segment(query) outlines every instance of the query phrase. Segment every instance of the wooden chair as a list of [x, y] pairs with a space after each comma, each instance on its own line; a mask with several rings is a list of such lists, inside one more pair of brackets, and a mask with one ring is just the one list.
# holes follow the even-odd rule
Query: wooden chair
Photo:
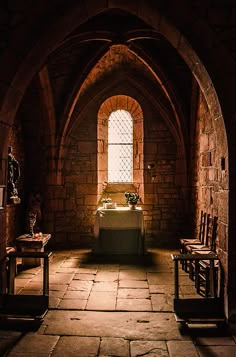
[[213, 218], [209, 215], [211, 214], [207, 214], [206, 222], [205, 233], [203, 241], [201, 244], [189, 244], [185, 246], [185, 253], [187, 254], [191, 254], [194, 250], [198, 250], [205, 251], [213, 250], [213, 243], [215, 239], [215, 235], [216, 221], [217, 223], [216, 217]]
[[[214, 264], [215, 265], [211, 265], [209, 260], [203, 259], [196, 262], [193, 260], [190, 264], [189, 271], [189, 275], [192, 280], [195, 280], [195, 285], [197, 292], [202, 294], [207, 297], [216, 294], [210, 290], [210, 283], [211, 279], [214, 279], [214, 286], [217, 287], [218, 276], [219, 264], [219, 260], [215, 259]], [[188, 252], [194, 254], [204, 254], [204, 256], [215, 254], [216, 250], [217, 225], [218, 218], [216, 216], [211, 220], [211, 224], [209, 224], [207, 237], [206, 238], [206, 245], [201, 246], [197, 249], [191, 247], [191, 250]]]
[[[206, 228], [206, 224], [207, 214], [202, 211], [201, 211], [200, 215], [200, 219], [198, 231], [198, 236], [197, 238], [191, 237], [193, 238], [180, 238], [180, 254], [187, 254], [186, 247], [187, 246], [191, 244], [202, 245], [204, 242], [205, 232]], [[183, 270], [187, 271], [188, 270], [188, 266], [186, 265], [186, 261], [183, 260], [182, 262], [182, 266]]]
[[201, 210], [200, 216], [199, 229], [198, 233], [198, 237], [196, 238], [193, 237], [189, 238], [180, 238], [179, 243], [180, 241], [180, 251], [182, 255], [184, 252], [184, 247], [189, 244], [194, 244], [194, 243], [198, 244], [198, 243], [202, 244], [203, 242], [204, 233], [205, 229], [206, 215], [207, 214], [202, 211]]
[[[210, 215], [206, 213], [203, 213], [203, 217], [201, 223], [200, 231], [198, 239], [194, 239], [191, 243], [190, 240], [183, 243], [182, 248], [180, 251], [181, 254], [189, 254], [195, 249], [204, 249], [204, 247], [206, 247], [208, 239], [209, 229], [210, 219]], [[186, 267], [187, 262], [185, 260], [184, 265], [185, 263], [184, 269], [187, 273], [188, 270], [191, 274], [191, 266], [187, 265]]]

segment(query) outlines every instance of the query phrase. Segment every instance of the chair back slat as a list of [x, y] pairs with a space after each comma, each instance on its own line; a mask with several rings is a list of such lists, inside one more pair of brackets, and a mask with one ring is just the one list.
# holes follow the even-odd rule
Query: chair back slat
[[216, 216], [212, 217], [211, 218], [209, 214], [207, 217], [206, 231], [204, 245], [208, 247], [209, 247], [210, 250], [215, 252], [216, 248], [216, 244], [217, 226], [217, 218]]
[[215, 252], [216, 250], [216, 245], [217, 231], [218, 221], [218, 217], [214, 216], [213, 219], [212, 227], [212, 231], [210, 245], [211, 251]]
[[206, 216], [205, 229], [203, 238], [202, 243], [206, 246], [208, 246], [209, 241], [209, 237], [211, 229], [211, 218], [210, 214], [207, 214]]
[[202, 230], [204, 215], [203, 211], [201, 209], [200, 216], [199, 226], [197, 226], [198, 230], [198, 238], [200, 241], [202, 234]]
[[202, 244], [204, 244], [204, 240], [206, 229], [207, 220], [207, 216], [206, 212], [204, 213], [203, 213], [201, 221], [201, 225], [200, 229], [199, 240]]

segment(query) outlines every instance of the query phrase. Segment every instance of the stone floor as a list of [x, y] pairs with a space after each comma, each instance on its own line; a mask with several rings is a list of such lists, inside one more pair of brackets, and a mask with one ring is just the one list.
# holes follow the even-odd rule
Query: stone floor
[[[236, 357], [236, 336], [230, 333], [226, 327], [222, 329], [213, 325], [192, 325], [183, 331], [175, 320], [173, 309], [173, 263], [171, 259], [171, 250], [155, 250], [149, 251], [150, 260], [144, 264], [129, 261], [123, 262], [114, 262], [87, 260], [89, 253], [83, 250], [55, 251], [50, 259], [50, 307], [40, 326], [32, 328], [26, 328], [16, 322], [11, 323], [11, 328], [4, 326], [0, 330], [0, 356], [21, 357], [45, 357], [94, 356], [133, 357], [138, 356], [203, 357]], [[16, 279], [16, 287], [17, 293], [35, 295], [40, 294], [42, 285], [42, 269], [38, 267], [20, 271]], [[180, 271], [181, 291], [181, 297], [195, 296], [193, 285], [186, 274]]]

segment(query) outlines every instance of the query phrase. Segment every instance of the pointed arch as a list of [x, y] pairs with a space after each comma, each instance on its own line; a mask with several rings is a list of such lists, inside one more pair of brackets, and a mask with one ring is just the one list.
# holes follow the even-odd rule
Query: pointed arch
[[99, 108], [97, 119], [98, 159], [97, 157], [98, 166], [97, 164], [98, 176], [98, 194], [101, 194], [104, 181], [108, 183], [108, 121], [111, 114], [118, 110], [124, 110], [129, 113], [133, 120], [133, 184], [140, 193], [143, 194], [143, 183], [144, 185], [143, 170], [143, 112], [139, 103], [132, 97], [125, 95], [116, 95], [106, 99]]

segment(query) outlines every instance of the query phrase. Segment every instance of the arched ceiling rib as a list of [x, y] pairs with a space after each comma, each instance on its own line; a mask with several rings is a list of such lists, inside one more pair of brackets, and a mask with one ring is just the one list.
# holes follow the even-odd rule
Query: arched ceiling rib
[[[105, 49], [110, 47], [115, 44], [125, 44], [135, 51], [135, 47], [139, 47], [147, 56], [152, 57], [153, 62], [157, 62], [159, 67], [168, 79], [168, 85], [172, 84], [175, 92], [179, 94], [180, 106], [187, 117], [189, 110], [189, 104], [188, 96], [192, 79], [191, 74], [181, 60], [177, 53], [157, 30], [153, 29], [135, 16], [119, 11], [112, 10], [100, 14], [89, 20], [67, 36], [51, 54], [48, 59], [48, 66], [52, 84], [57, 117], [57, 129], [62, 126], [61, 118], [64, 123], [69, 119], [68, 113], [72, 112], [82, 86], [84, 87], [83, 81], [88, 82], [85, 78], [92, 68], [97, 67], [98, 62], [98, 53], [102, 56]], [[101, 69], [109, 72], [111, 65], [107, 60], [106, 67]], [[58, 131], [61, 135], [62, 130]], [[110, 57], [111, 62], [114, 59]], [[163, 83], [163, 88], [165, 87], [165, 83]], [[142, 70], [145, 70], [144, 65]], [[65, 122], [65, 115], [67, 118]]]
[[[78, 90], [76, 101], [87, 92], [97, 82], [102, 81], [104, 77], [114, 77], [114, 72], [119, 70], [122, 77], [125, 71], [128, 77], [139, 77], [143, 79], [143, 83], [147, 83], [147, 88], [151, 89], [152, 85], [152, 92], [156, 93], [161, 106], [166, 107], [166, 111], [169, 112], [170, 117], [174, 117], [177, 121], [172, 124], [175, 125], [179, 134], [179, 138], [181, 135], [181, 124], [179, 116], [180, 115], [180, 111], [176, 109], [177, 103], [173, 94], [170, 90], [170, 83], [166, 82], [167, 88], [165, 85], [152, 68], [141, 58], [134, 52], [124, 45], [113, 45], [101, 59], [97, 63], [92, 69]], [[67, 130], [68, 122], [71, 118], [69, 114], [65, 116], [64, 135], [65, 137], [65, 130]], [[74, 113], [70, 109], [70, 113], [73, 118], [72, 122], [76, 120], [79, 110]], [[106, 80], [106, 85], [109, 92], [109, 84]], [[75, 102], [73, 107], [74, 109], [76, 104]], [[134, 70], [135, 68], [135, 74], [133, 75]], [[74, 124], [70, 124], [70, 126]]]
[[[105, 11], [85, 21], [70, 33], [67, 32], [66, 37], [55, 45], [47, 58], [48, 78], [51, 85], [53, 101], [55, 108], [55, 129], [57, 138], [64, 136], [79, 98], [84, 92], [86, 88], [103, 79], [103, 75], [111, 72], [118, 65], [129, 69], [132, 62], [136, 69], [145, 74], [147, 81], [141, 85], [147, 85], [146, 92], [150, 85], [159, 86], [163, 90], [162, 104], [168, 106], [167, 102], [172, 105], [178, 119], [178, 114], [182, 113], [182, 119], [186, 118], [185, 124], [187, 128], [190, 103], [190, 94], [193, 76], [177, 52], [157, 29], [153, 28], [137, 17], [127, 13], [114, 9]], [[100, 64], [105, 53], [108, 54], [106, 63]], [[180, 132], [185, 125], [175, 122]], [[90, 73], [94, 73], [97, 69], [96, 78], [91, 78]], [[115, 63], [115, 57], [121, 57], [122, 61]], [[117, 51], [116, 55], [112, 52], [115, 47]], [[61, 143], [60, 138], [57, 144]], [[151, 62], [146, 59], [151, 58]]]

